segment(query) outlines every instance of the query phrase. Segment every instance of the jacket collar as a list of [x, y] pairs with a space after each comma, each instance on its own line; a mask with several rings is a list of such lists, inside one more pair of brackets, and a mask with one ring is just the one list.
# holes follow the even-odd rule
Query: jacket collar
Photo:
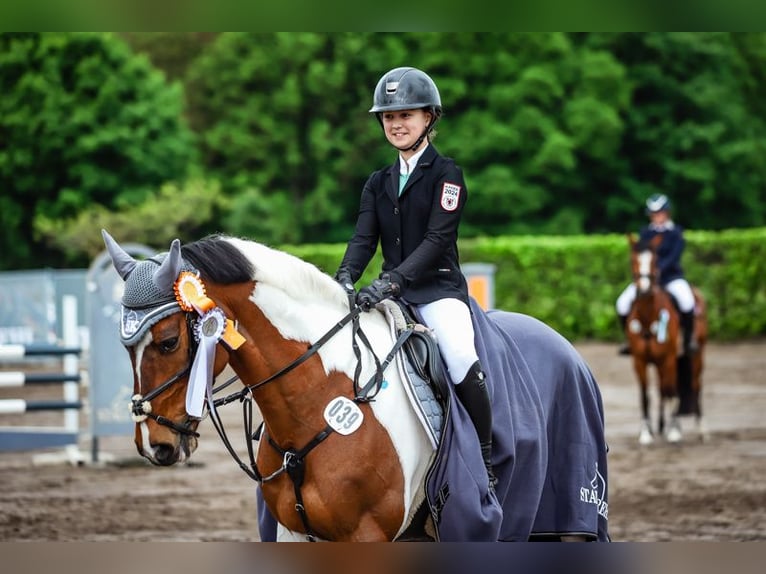
[[[429, 168], [438, 156], [438, 152], [430, 142], [428, 146], [419, 159], [415, 168], [409, 177], [406, 183], [401, 195], [407, 193], [408, 189], [424, 176], [423, 169]], [[388, 168], [388, 176], [386, 186], [386, 193], [394, 204], [398, 204], [399, 192], [400, 157], [397, 158], [393, 165]]]

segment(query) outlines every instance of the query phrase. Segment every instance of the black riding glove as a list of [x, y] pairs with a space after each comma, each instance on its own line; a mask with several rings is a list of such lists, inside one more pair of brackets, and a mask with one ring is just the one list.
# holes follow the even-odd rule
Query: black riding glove
[[352, 296], [356, 293], [353, 281], [349, 272], [344, 269], [342, 269], [337, 272], [335, 276], [335, 280], [342, 286], [347, 295]]
[[357, 295], [357, 303], [363, 310], [369, 310], [375, 305], [385, 299], [399, 295], [400, 291], [400, 287], [399, 283], [392, 281], [391, 276], [385, 272], [379, 278], [374, 280], [371, 284], [361, 289]]

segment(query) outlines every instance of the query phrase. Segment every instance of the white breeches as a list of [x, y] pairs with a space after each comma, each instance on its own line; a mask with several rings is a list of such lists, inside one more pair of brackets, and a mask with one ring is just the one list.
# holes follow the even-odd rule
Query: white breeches
[[470, 367], [479, 360], [475, 349], [474, 332], [470, 311], [468, 306], [458, 299], [448, 298], [417, 306], [426, 325], [435, 332], [439, 347], [450, 374], [453, 384], [458, 384], [463, 381]]
[[[682, 278], [678, 278], [667, 284], [665, 288], [675, 298], [682, 313], [690, 312], [694, 309], [695, 302], [693, 293], [688, 281]], [[636, 287], [632, 282], [623, 291], [617, 299], [615, 307], [618, 314], [625, 316], [629, 314], [631, 307], [636, 296]]]

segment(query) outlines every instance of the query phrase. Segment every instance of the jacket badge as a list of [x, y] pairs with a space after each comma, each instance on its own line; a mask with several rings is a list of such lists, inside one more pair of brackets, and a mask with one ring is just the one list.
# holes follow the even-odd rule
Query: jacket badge
[[443, 185], [440, 204], [443, 209], [447, 211], [455, 211], [459, 204], [459, 199], [462, 187], [462, 186], [448, 182], [445, 182]]

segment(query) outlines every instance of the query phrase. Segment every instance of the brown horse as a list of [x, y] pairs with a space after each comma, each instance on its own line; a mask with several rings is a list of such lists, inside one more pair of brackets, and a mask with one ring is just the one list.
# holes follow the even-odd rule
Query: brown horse
[[[505, 339], [492, 346], [492, 357], [503, 357], [521, 378], [510, 392], [495, 379], [494, 394], [506, 405], [517, 405], [511, 416], [492, 418], [513, 431], [509, 438], [498, 436], [493, 460], [499, 481], [495, 491], [490, 489], [474, 432], [475, 447], [459, 460], [457, 478], [442, 482], [432, 463], [442, 455], [446, 431], [441, 442], [430, 433], [408, 393], [401, 354], [390, 360], [401, 337], [380, 308], [364, 314], [350, 304], [344, 291], [330, 276], [292, 255], [243, 239], [215, 235], [183, 246], [175, 239], [169, 251], [140, 262], [132, 258], [104, 231], [105, 243], [118, 274], [125, 280], [120, 337], [130, 356], [134, 373], [133, 417], [136, 423], [135, 442], [139, 453], [158, 466], [186, 461], [197, 446], [199, 420], [208, 415], [229, 452], [245, 473], [258, 482], [264, 504], [257, 507], [277, 521], [273, 538], [283, 540], [386, 541], [417, 538], [445, 539], [445, 524], [471, 524], [462, 513], [454, 519], [456, 501], [467, 493], [482, 506], [481, 524], [499, 524], [482, 539], [577, 538], [607, 540], [608, 483], [601, 397], [591, 373], [572, 346], [554, 330], [528, 316], [499, 312], [485, 319], [513, 338], [514, 355], [505, 354]], [[224, 430], [216, 408], [235, 401], [243, 403], [248, 460], [243, 461]], [[214, 397], [231, 383], [214, 381], [228, 363], [244, 386], [227, 397]], [[444, 420], [449, 422], [462, 412], [460, 405], [448, 400]], [[259, 408], [264, 426], [253, 429], [253, 403]], [[260, 522], [262, 536], [272, 537], [272, 522]], [[445, 449], [453, 454], [461, 439], [454, 438]], [[435, 476], [439, 489], [435, 496], [427, 488]], [[464, 489], [457, 480], [465, 476], [473, 481]], [[472, 529], [465, 538], [479, 536]]]
[[[652, 443], [654, 436], [650, 419], [649, 378], [649, 365], [653, 365], [656, 371], [659, 391], [658, 430], [670, 442], [679, 442], [682, 438], [679, 415], [694, 414], [701, 438], [705, 437], [702, 418], [700, 398], [704, 350], [707, 337], [707, 325], [704, 300], [698, 289], [693, 288], [695, 299], [695, 336], [698, 342], [698, 351], [690, 356], [683, 354], [683, 349], [679, 313], [671, 295], [660, 286], [657, 264], [657, 249], [662, 239], [658, 234], [648, 243], [639, 242], [631, 233], [628, 237], [631, 254], [631, 267], [636, 296], [626, 323], [626, 334], [641, 394], [642, 424], [638, 441], [643, 445]], [[670, 422], [666, 430], [666, 416]]]

